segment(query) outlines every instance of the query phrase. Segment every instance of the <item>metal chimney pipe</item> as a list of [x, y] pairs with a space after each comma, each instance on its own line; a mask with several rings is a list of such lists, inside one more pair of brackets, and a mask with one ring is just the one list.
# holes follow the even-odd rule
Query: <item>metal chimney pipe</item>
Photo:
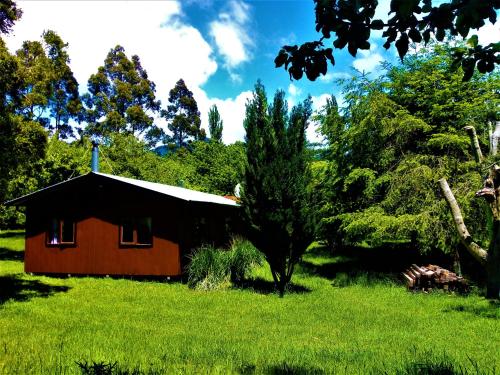
[[95, 141], [93, 141], [92, 144], [92, 152], [91, 167], [91, 171], [97, 173], [99, 172], [99, 156], [98, 143]]

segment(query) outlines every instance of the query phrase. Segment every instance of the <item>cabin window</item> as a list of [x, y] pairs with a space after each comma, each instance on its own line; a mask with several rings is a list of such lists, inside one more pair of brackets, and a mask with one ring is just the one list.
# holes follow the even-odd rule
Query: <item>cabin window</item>
[[50, 222], [47, 241], [49, 245], [70, 245], [75, 244], [75, 222], [71, 219], [66, 218], [62, 219], [56, 218], [52, 218]]
[[120, 243], [123, 245], [152, 245], [152, 221], [151, 217], [142, 217], [140, 218], [130, 219], [126, 219], [122, 221], [120, 228]]

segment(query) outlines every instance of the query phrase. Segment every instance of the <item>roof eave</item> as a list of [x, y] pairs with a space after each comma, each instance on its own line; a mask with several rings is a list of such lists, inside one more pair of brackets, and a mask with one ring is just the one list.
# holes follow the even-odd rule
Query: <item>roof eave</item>
[[89, 173], [75, 177], [71, 179], [65, 180], [60, 182], [38, 190], [20, 197], [4, 202], [3, 205], [8, 206], [23, 206], [25, 202], [29, 201], [38, 195], [47, 193], [49, 191], [56, 189], [64, 184], [77, 180], [92, 174], [90, 171]]

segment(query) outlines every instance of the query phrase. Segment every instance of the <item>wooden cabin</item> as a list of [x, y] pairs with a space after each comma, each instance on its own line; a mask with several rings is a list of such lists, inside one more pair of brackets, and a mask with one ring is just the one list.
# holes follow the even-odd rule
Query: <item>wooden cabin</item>
[[[186, 259], [193, 249], [203, 243], [218, 245], [228, 242], [231, 222], [237, 218], [238, 204], [232, 200], [219, 196], [177, 187], [105, 174], [94, 171], [85, 175], [68, 180], [6, 203], [26, 207], [25, 272], [47, 274], [162, 276], [178, 276], [182, 274]], [[94, 161], [93, 170], [97, 169]]]

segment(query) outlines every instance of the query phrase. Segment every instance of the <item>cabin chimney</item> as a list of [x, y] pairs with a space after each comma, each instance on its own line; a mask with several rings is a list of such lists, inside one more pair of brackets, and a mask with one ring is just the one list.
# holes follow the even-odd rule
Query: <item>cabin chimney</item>
[[91, 171], [95, 173], [99, 172], [99, 156], [98, 143], [95, 141], [93, 141], [92, 144], [92, 152], [91, 167]]

